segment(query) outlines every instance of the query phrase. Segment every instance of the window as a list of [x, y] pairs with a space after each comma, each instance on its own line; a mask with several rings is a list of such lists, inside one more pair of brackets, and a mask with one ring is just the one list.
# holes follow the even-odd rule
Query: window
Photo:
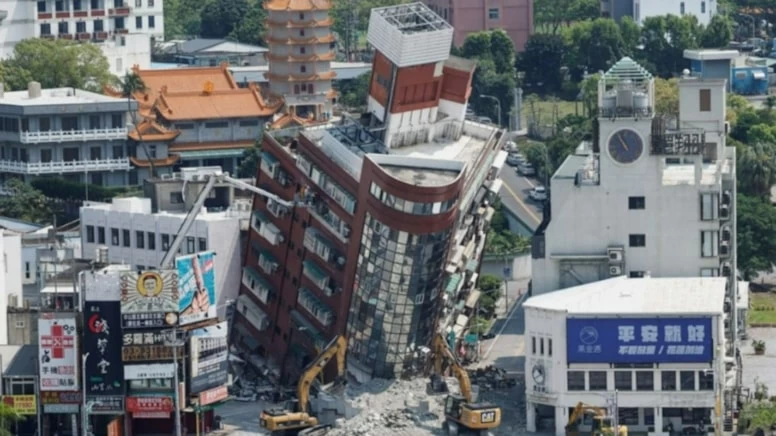
[[629, 246], [632, 247], [645, 247], [645, 235], [643, 234], [632, 234], [630, 235], [629, 236]]
[[116, 70], [118, 71], [122, 71], [123, 69], [123, 59], [121, 58], [116, 58]]
[[500, 17], [500, 12], [498, 8], [489, 8], [488, 11], [488, 16], [489, 20], [498, 20]]
[[[79, 125], [77, 116], [68, 116], [66, 117], [62, 117], [61, 120], [62, 126], [62, 130], [66, 131], [71, 130], [79, 130]], [[62, 33], [62, 31], [59, 32]], [[66, 29], [65, 32], [66, 34]]]
[[628, 391], [632, 390], [632, 371], [615, 371], [614, 373], [615, 389], [617, 390]]
[[136, 247], [139, 249], [144, 249], [145, 247], [145, 233], [142, 231], [136, 231], [136, 238], [135, 236], [136, 242]]
[[548, 356], [552, 356], [552, 339], [550, 338], [548, 338]]
[[25, 328], [25, 321], [23, 320], [19, 320], [15, 321], [15, 327], [19, 329], [21, 329]]
[[93, 9], [101, 9], [99, 0], [91, 0], [90, 5], [92, 10]]
[[713, 371], [707, 370], [705, 371], [699, 371], [698, 375], [699, 379], [699, 390], [706, 391], [714, 391], [714, 376]]
[[87, 225], [86, 228], [87, 243], [94, 243], [95, 241], [95, 229], [93, 225]]
[[536, 338], [534, 337], [531, 338], [532, 344], [532, 354], [536, 355]]
[[102, 158], [101, 154], [101, 147], [97, 146], [99, 147], [90, 147], [90, 160], [99, 160]]
[[701, 4], [701, 13], [706, 13], [706, 5], [705, 1], [702, 1]]
[[73, 0], [73, 8], [75, 11], [79, 11], [83, 10], [83, 7], [82, 0]]
[[[89, 128], [94, 130], [95, 129], [100, 129], [101, 127], [101, 120], [99, 115], [91, 115], [89, 118]], [[79, 32], [81, 32], [80, 29]]]
[[126, 247], [131, 247], [130, 232], [130, 230], [124, 229], [122, 231], [123, 246]]
[[125, 29], [126, 25], [125, 27], [124, 17], [116, 17], [118, 18], [114, 18], [114, 26], [116, 30], [118, 30]]
[[302, 27], [302, 29], [299, 29], [299, 36], [305, 36], [305, 31]]
[[303, 13], [299, 13], [299, 20], [304, 20], [305, 18], [305, 14]]
[[126, 127], [124, 122], [124, 118], [123, 114], [112, 114], [111, 117], [111, 124], [113, 128], [122, 128]]
[[[143, 27], [143, 25], [142, 16], [137, 16], [136, 19], [136, 29], [142, 29]], [[137, 0], [139, 1], [141, 0]]]
[[46, 1], [38, 1], [37, 4], [37, 11], [40, 13], [45, 13], [46, 11]]
[[680, 371], [680, 391], [695, 391], [695, 371]]
[[169, 248], [170, 242], [169, 235], [167, 234], [162, 234], [161, 237], [161, 242], [162, 250], [168, 250]]
[[701, 221], [709, 221], [718, 219], [719, 203], [719, 195], [715, 193], [705, 193], [701, 195]]
[[636, 371], [636, 391], [654, 391], [654, 376], [652, 371]]
[[259, 120], [240, 120], [239, 122], [239, 126], [242, 127], [258, 127], [259, 125]]
[[719, 269], [717, 268], [702, 268], [701, 271], [700, 276], [703, 277], [718, 277], [719, 275]]
[[226, 121], [220, 121], [216, 122], [206, 122], [205, 125], [206, 128], [224, 128], [228, 127], [228, 122]]
[[25, 262], [25, 277], [26, 279], [30, 279], [31, 277], [31, 267], [30, 262]]
[[58, 23], [58, 33], [61, 34], [65, 34], [69, 33], [69, 23], [65, 21], [63, 21]]
[[588, 375], [589, 375], [589, 391], [606, 391], [608, 387], [607, 378], [607, 373], [604, 371], [590, 371]]
[[135, 7], [138, 8], [142, 7], [142, 0], [135, 0]]
[[147, 245], [149, 250], [155, 250], [156, 243], [155, 234], [156, 233], [151, 232], [147, 232]]
[[198, 238], [198, 250], [201, 251], [206, 251], [207, 249], [207, 242], [206, 238], [200, 238], [202, 237]]
[[639, 417], [638, 408], [618, 407], [618, 425], [639, 425]]
[[648, 426], [654, 426], [655, 410], [652, 408], [644, 408], [644, 424]]
[[147, 157], [151, 159], [156, 159], [157, 157], [157, 152], [156, 145], [150, 145], [148, 146], [147, 147], [148, 155]]
[[631, 278], [643, 278], [645, 274], [645, 272], [643, 271], [630, 271], [629, 276]]
[[105, 228], [103, 227], [98, 227], [97, 229], [98, 243], [101, 244], [105, 244]]
[[50, 162], [53, 160], [52, 149], [41, 149], [40, 153], [40, 161], [46, 163], [46, 162]]
[[95, 32], [100, 32], [104, 31], [103, 22], [102, 20], [95, 20], [93, 23], [93, 28]]
[[425, 294], [419, 294], [415, 296], [415, 304], [422, 304], [424, 301]]
[[545, 348], [544, 345], [544, 338], [540, 338], [540, 355], [544, 355]]
[[39, 130], [42, 131], [50, 131], [51, 129], [51, 119], [48, 117], [43, 117], [39, 118]]
[[55, 3], [55, 9], [58, 13], [59, 12], [65, 11], [65, 4], [64, 0], [56, 0]]
[[584, 371], [568, 371], [567, 373], [568, 391], [585, 391], [585, 375]]
[[115, 246], [119, 246], [120, 245], [119, 240], [119, 230], [115, 228], [111, 228], [111, 245]]
[[124, 151], [123, 146], [119, 145], [112, 147], [113, 157], [116, 158], [123, 158], [124, 156]]
[[680, 4], [680, 15], [684, 15], [685, 13], [685, 4], [686, 3], [682, 2]]
[[79, 33], [85, 33], [86, 31], [86, 23], [84, 22], [77, 22], [76, 25], [76, 32]]
[[700, 105], [700, 112], [711, 112], [711, 93], [710, 89], [699, 89]]
[[155, 29], [155, 16], [148, 16], [148, 27], [153, 29], [154, 27]]
[[171, 204], [181, 204], [185, 201], [183, 201], [182, 193], [178, 192], [172, 192], [169, 194], [170, 198], [169, 200]]
[[718, 255], [719, 241], [719, 234], [716, 230], [709, 231], [701, 231], [701, 243], [702, 257], [715, 257]]
[[155, 1], [153, 0], [148, 0], [148, 7], [150, 7], [150, 8], [155, 6]]
[[187, 251], [190, 255], [191, 254], [195, 252], [195, 238], [193, 237], [187, 237]]
[[302, 73], [306, 73], [306, 67], [305, 65], [301, 65], [300, 68], [300, 72]]
[[303, 45], [302, 47], [299, 47], [299, 52], [300, 54], [304, 54], [306, 53], [306, 49]]
[[629, 197], [628, 202], [629, 200], [629, 209], [632, 210], [641, 210], [645, 209], [645, 197], [643, 196], [636, 196], [632, 197]]

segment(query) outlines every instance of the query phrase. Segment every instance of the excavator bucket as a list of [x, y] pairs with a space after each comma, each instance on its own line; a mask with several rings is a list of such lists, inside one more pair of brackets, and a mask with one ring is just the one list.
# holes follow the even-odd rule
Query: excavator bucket
[[336, 380], [328, 384], [319, 386], [319, 390], [325, 393], [325, 394], [338, 397], [344, 395], [347, 385], [347, 381], [345, 377], [338, 377]]
[[299, 436], [322, 436], [328, 433], [332, 426], [333, 425], [325, 424], [323, 425], [319, 425], [303, 430], [297, 434]]

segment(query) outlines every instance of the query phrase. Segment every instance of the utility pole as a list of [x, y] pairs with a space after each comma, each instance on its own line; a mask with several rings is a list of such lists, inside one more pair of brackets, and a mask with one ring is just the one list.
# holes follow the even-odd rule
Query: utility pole
[[89, 436], [88, 426], [89, 424], [88, 411], [86, 382], [87, 376], [87, 361], [90, 353], [88, 351], [82, 355], [81, 370], [82, 378], [81, 382], [83, 395], [82, 396], [82, 434], [85, 436]]
[[185, 341], [179, 337], [179, 332], [177, 328], [165, 332], [165, 345], [173, 348], [173, 360], [174, 372], [173, 376], [174, 390], [174, 410], [175, 436], [181, 436], [182, 427], [180, 411], [179, 384], [179, 371], [177, 354], [180, 346], [185, 344]]

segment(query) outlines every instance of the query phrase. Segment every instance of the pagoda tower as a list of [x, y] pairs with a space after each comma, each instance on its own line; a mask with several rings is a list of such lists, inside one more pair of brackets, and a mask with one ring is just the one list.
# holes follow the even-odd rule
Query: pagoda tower
[[266, 75], [271, 93], [282, 97], [285, 102], [285, 113], [295, 118], [313, 122], [326, 120], [331, 117], [332, 107], [336, 94], [332, 87], [332, 80], [336, 74], [331, 69], [331, 62], [335, 57], [336, 42], [331, 30], [332, 19], [328, 15], [333, 3], [329, 0], [268, 0], [264, 6], [267, 11], [267, 23], [269, 52], [268, 56], [269, 70]]

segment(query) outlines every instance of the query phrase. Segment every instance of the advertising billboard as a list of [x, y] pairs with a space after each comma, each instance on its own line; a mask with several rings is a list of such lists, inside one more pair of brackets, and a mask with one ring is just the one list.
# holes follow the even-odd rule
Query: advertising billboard
[[77, 342], [76, 322], [74, 318], [65, 318], [53, 319], [40, 317], [38, 321], [39, 347], [40, 391], [79, 391], [77, 364]]
[[135, 418], [158, 419], [164, 419], [169, 418], [171, 413], [174, 409], [173, 400], [171, 397], [135, 397], [131, 396], [126, 398], [126, 410], [131, 413]]
[[35, 395], [8, 395], [6, 396], [2, 396], [2, 402], [11, 408], [20, 415], [37, 415], [37, 399]]
[[123, 394], [123, 368], [121, 352], [122, 348], [122, 333], [119, 326], [121, 317], [121, 303], [117, 301], [86, 301], [84, 311], [84, 340], [83, 351], [88, 354], [85, 364], [87, 377], [84, 381], [87, 396], [114, 395]]
[[191, 394], [195, 394], [227, 384], [228, 374], [228, 356], [227, 333], [227, 323], [223, 322], [216, 325], [191, 331], [190, 341], [190, 381], [189, 385]]
[[172, 270], [168, 271], [127, 272], [122, 272], [120, 280], [122, 329], [154, 329], [177, 324], [178, 304], [178, 273]]
[[215, 279], [215, 257], [213, 252], [202, 252], [202, 253], [176, 258], [176, 264], [179, 281], [179, 292], [180, 296], [178, 309], [180, 321], [180, 325], [190, 324], [217, 317]]
[[567, 363], [683, 363], [709, 362], [713, 359], [712, 318], [695, 318], [611, 318], [593, 319], [571, 318], [567, 319]]

